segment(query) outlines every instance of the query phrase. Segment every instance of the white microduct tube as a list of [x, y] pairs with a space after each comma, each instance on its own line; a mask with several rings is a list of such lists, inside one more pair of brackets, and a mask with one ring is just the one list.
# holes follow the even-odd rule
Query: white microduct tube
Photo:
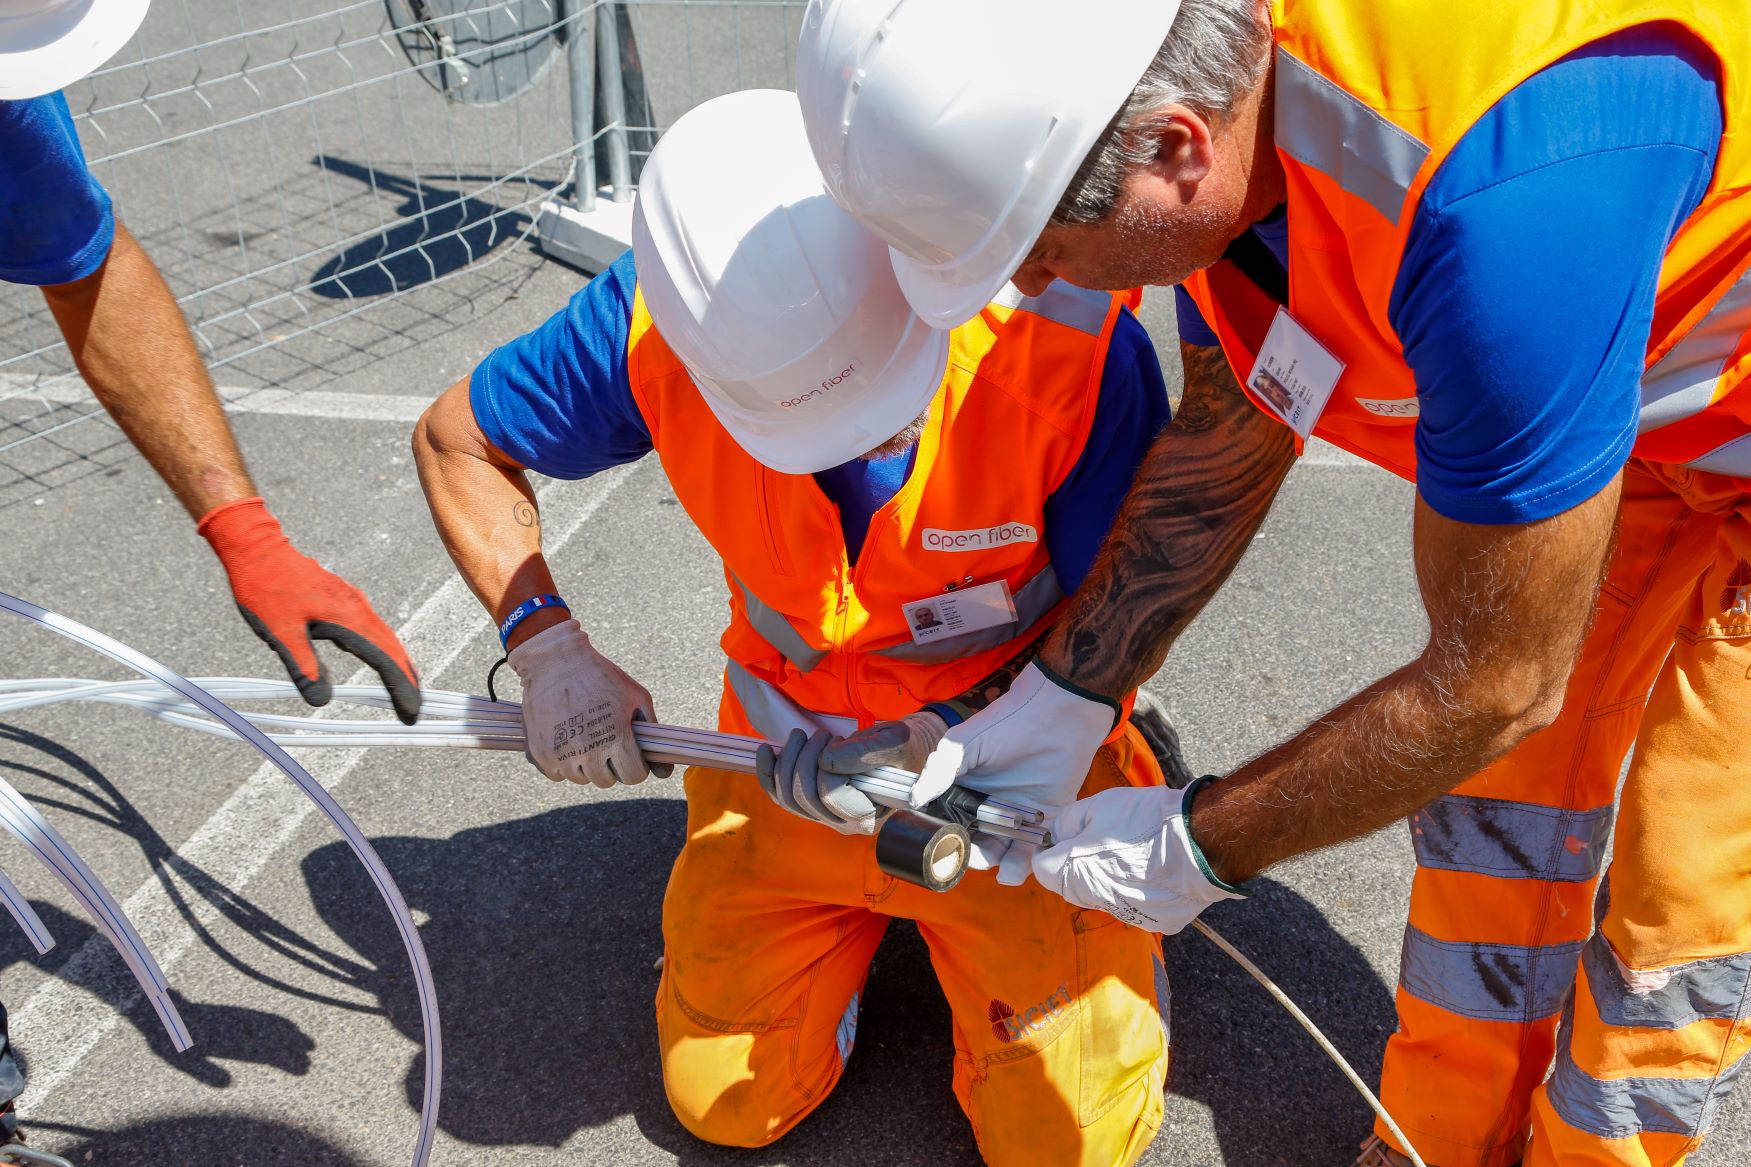
[[[343, 836], [357, 858], [365, 866], [395, 921], [411, 964], [420, 1003], [425, 1057], [420, 1128], [412, 1161], [415, 1167], [426, 1167], [436, 1132], [442, 1070], [442, 1054], [438, 1004], [430, 964], [411, 914], [396, 883], [368, 840], [330, 794], [276, 743], [216, 697], [151, 658], [83, 624], [0, 591], [0, 606], [119, 662], [177, 692], [254, 747], [304, 791]], [[0, 804], [10, 805], [10, 801], [0, 797]]]
[[157, 962], [112, 895], [77, 854], [29, 802], [8, 783], [0, 779], [0, 823], [35, 854], [85, 907], [126, 963], [143, 990], [178, 1053], [191, 1048], [192, 1039], [170, 996], [168, 984]]
[[4, 872], [0, 870], [0, 901], [29, 940], [39, 955], [45, 954], [55, 946], [55, 940], [28, 900]]

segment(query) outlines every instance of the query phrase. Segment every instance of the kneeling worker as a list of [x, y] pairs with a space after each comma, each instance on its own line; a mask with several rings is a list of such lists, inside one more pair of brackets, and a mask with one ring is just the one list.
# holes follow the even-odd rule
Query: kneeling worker
[[[843, 1073], [870, 961], [891, 918], [916, 920], [954, 1014], [954, 1087], [989, 1163], [1131, 1164], [1158, 1128], [1167, 1062], [1164, 973], [1155, 939], [1100, 912], [1076, 909], [1034, 883], [1007, 887], [986, 869], [941, 894], [894, 880], [876, 866], [872, 836], [881, 812], [844, 777], [884, 763], [916, 770], [949, 724], [1006, 690], [1065, 599], [1087, 573], [1151, 438], [1167, 419], [1167, 398], [1150, 340], [1119, 297], [1056, 284], [1040, 297], [997, 303], [952, 334], [928, 329], [904, 303], [884, 247], [825, 197], [792, 94], [763, 90], [719, 98], [682, 117], [649, 158], [635, 211], [634, 247], [543, 326], [499, 349], [426, 411], [414, 439], [420, 474], [439, 531], [466, 580], [497, 621], [521, 681], [531, 760], [549, 777], [609, 786], [647, 776], [630, 722], [655, 716], [649, 693], [596, 650], [554, 591], [524, 470], [575, 480], [656, 450], [680, 502], [724, 561], [731, 610], [719, 728], [784, 744], [761, 752], [762, 780], [694, 766], [687, 775], [688, 837], [668, 884], [657, 1026], [668, 1098], [687, 1129], [709, 1142], [758, 1147], [781, 1137], [820, 1104]], [[1117, 720], [1082, 790], [1161, 783], [1160, 767], [1131, 723]], [[1026, 780], [1000, 791], [1005, 800], [1031, 801]]]

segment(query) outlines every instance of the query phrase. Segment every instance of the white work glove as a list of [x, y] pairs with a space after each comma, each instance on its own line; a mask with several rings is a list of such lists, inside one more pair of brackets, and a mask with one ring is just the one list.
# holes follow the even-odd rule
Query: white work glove
[[940, 715], [922, 710], [898, 721], [881, 723], [839, 740], [822, 730], [811, 736], [794, 729], [782, 749], [763, 744], [756, 754], [756, 774], [763, 788], [776, 803], [795, 814], [822, 823], [845, 835], [872, 835], [885, 811], [850, 783], [850, 777], [886, 764], [915, 772], [947, 729]]
[[529, 760], [549, 779], [591, 783], [606, 790], [617, 783], [638, 784], [650, 773], [667, 778], [673, 766], [647, 764], [635, 741], [631, 726], [633, 720], [655, 720], [651, 694], [593, 647], [575, 618], [539, 632], [508, 653], [508, 660], [523, 684], [522, 712]]
[[1104, 911], [1126, 923], [1164, 934], [1178, 933], [1213, 902], [1246, 898], [1244, 893], [1217, 880], [1189, 832], [1188, 809], [1198, 790], [1212, 780], [1204, 777], [1182, 791], [1163, 787], [1109, 789], [1060, 810], [1053, 825], [1054, 843], [1033, 856], [1032, 867], [1041, 884], [1079, 907]]
[[[1073, 802], [1083, 785], [1093, 757], [1115, 725], [1119, 707], [1074, 693], [1049, 677], [1036, 663], [1029, 663], [1003, 695], [959, 726], [951, 727], [927, 760], [911, 793], [911, 805], [920, 808], [957, 783], [1002, 799], [1050, 813]], [[976, 837], [970, 864], [975, 869], [998, 868], [998, 882], [1017, 886], [1027, 879], [1034, 846], [985, 835]]]

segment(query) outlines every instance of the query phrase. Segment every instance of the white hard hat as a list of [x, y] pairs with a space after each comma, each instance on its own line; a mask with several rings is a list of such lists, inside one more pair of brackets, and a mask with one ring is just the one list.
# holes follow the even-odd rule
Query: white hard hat
[[838, 202], [891, 245], [897, 277], [914, 308], [937, 328], [955, 327], [979, 312], [1024, 261], [1090, 149], [1121, 108], [1160, 48], [1180, 7], [1177, 0], [833, 0], [811, 0], [803, 18], [796, 77], [805, 125], [828, 189]]
[[150, 0], [0, 0], [0, 100], [22, 100], [55, 92], [91, 73], [117, 52], [132, 37], [144, 18]]
[[794, 93], [757, 89], [716, 98], [683, 115], [658, 142], [643, 169], [633, 212], [633, 248], [639, 284], [652, 320], [730, 435], [755, 459], [783, 473], [811, 473], [851, 461], [894, 437], [928, 407], [946, 369], [948, 337], [917, 318], [899, 288], [885, 246], [827, 196], [806, 140]]

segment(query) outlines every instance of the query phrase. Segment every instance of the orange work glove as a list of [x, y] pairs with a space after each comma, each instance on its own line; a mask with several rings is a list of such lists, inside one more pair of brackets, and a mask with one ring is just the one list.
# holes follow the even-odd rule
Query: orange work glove
[[207, 539], [223, 565], [239, 609], [251, 628], [275, 651], [308, 704], [319, 707], [331, 701], [332, 686], [311, 640], [325, 639], [362, 660], [380, 675], [402, 723], [415, 723], [421, 701], [416, 672], [401, 642], [371, 607], [363, 593], [293, 547], [259, 496], [216, 507], [201, 519], [196, 529]]

